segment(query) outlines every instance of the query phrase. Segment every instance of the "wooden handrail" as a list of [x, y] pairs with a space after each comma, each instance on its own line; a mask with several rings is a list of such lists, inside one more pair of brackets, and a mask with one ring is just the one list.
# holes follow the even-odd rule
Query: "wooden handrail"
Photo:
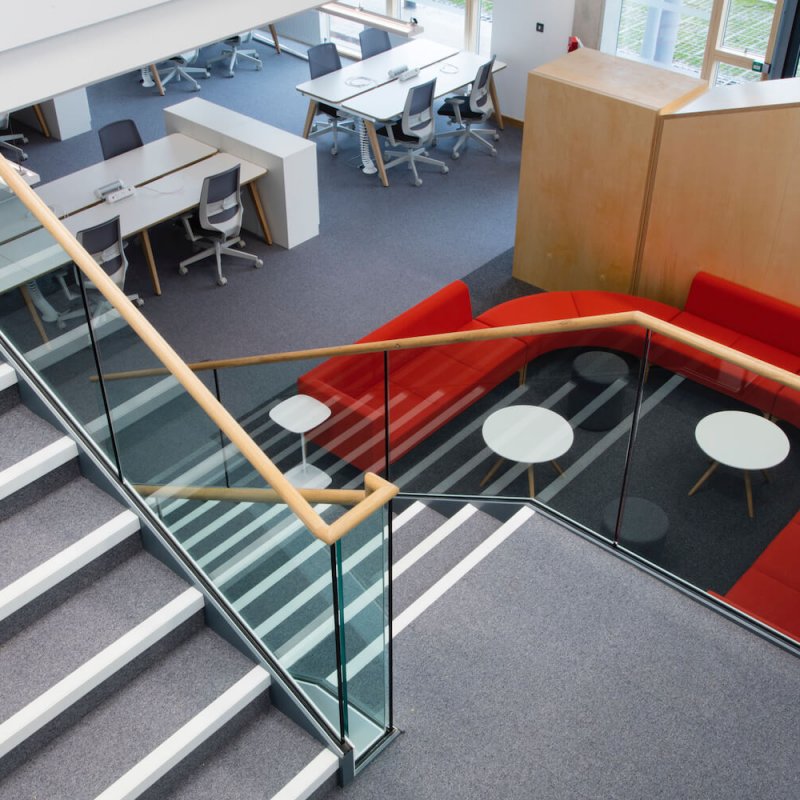
[[[113, 306], [124, 320], [224, 434], [239, 450], [268, 486], [272, 487], [312, 534], [330, 546], [374, 512], [371, 493], [363, 502], [364, 509], [357, 506], [346, 513], [348, 525], [340, 525], [341, 519], [332, 525], [327, 524], [314, 510], [298, 489], [291, 484], [276, 465], [269, 459], [235, 419], [186, 364], [74, 237], [43, 201], [9, 165], [5, 157], [0, 157], [0, 176], [93, 284]], [[378, 478], [383, 483], [381, 496], [387, 498], [398, 492], [397, 488], [382, 479]]]
[[[625, 312], [506, 326], [466, 331], [318, 348], [265, 355], [205, 361], [188, 364], [189, 369], [197, 371], [234, 368], [349, 355], [356, 355], [460, 343], [487, 341], [512, 337], [521, 337], [629, 325], [645, 328], [729, 362], [786, 386], [800, 391], [800, 376], [742, 352], [643, 312], [634, 310]], [[151, 377], [165, 374], [165, 370], [156, 368], [104, 374], [104, 379], [111, 380]]]
[[[183, 499], [199, 501], [244, 502], [271, 504], [284, 503], [283, 498], [273, 489], [248, 487], [194, 486], [167, 484], [163, 485], [141, 484], [133, 484], [133, 488], [141, 495], [145, 497], [158, 495], [166, 499]], [[302, 489], [298, 492], [310, 503], [322, 503], [334, 505], [354, 506], [363, 501], [368, 495], [368, 490], [313, 489]]]

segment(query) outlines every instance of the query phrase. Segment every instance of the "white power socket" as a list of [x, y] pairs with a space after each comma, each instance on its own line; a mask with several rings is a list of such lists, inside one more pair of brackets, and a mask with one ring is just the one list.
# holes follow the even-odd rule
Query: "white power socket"
[[106, 203], [115, 203], [125, 198], [135, 194], [135, 188], [132, 186], [125, 186], [117, 190], [109, 193], [105, 197]]

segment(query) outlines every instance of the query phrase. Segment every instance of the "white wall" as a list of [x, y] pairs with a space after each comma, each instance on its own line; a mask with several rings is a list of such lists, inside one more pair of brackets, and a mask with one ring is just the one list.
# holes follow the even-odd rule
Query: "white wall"
[[135, 69], [142, 65], [166, 59], [176, 53], [214, 42], [244, 30], [254, 28], [315, 6], [320, 0], [113, 0], [23, 0], [9, 3], [2, 13], [2, 33], [0, 37], [0, 110], [11, 110]]
[[[568, 38], [572, 34], [575, 0], [495, 0], [494, 5], [492, 35], [492, 51], [500, 61], [507, 63], [508, 67], [496, 75], [496, 84], [502, 113], [518, 120], [524, 120], [527, 77], [529, 71], [542, 64], [564, 55], [567, 51]], [[544, 23], [544, 32], [539, 34], [536, 30], [536, 22]]]

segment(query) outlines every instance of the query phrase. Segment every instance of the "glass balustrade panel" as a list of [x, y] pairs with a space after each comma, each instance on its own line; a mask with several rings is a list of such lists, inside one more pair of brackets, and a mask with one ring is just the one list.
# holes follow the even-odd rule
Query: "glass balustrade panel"
[[[4, 197], [0, 202], [0, 216], [4, 215], [3, 237], [10, 237], [0, 242], [0, 328], [7, 339], [73, 416], [99, 445], [116, 467], [106, 410], [97, 376], [97, 363], [84, 307], [75, 279], [75, 267], [66, 252], [46, 230], [36, 224], [17, 198]], [[122, 322], [117, 312], [109, 312], [100, 318], [92, 318], [92, 334], [98, 339], [121, 327]]]
[[635, 399], [643, 330], [618, 328], [461, 344], [392, 353], [390, 360], [390, 479], [406, 492], [526, 499], [533, 497], [576, 522], [609, 536], [603, 525], [605, 508], [619, 497]]
[[385, 507], [352, 530], [338, 544], [338, 563], [344, 618], [343, 635], [348, 712], [349, 736], [355, 747], [357, 759], [384, 736], [391, 726], [389, 689], [391, 681], [389, 651], [390, 596], [389, 579], [389, 542], [388, 515]]
[[[292, 484], [302, 488], [363, 489], [365, 472], [383, 473], [385, 460], [384, 375], [383, 354], [378, 353], [230, 368], [218, 370], [216, 380], [221, 400]], [[245, 467], [244, 471], [231, 474], [231, 485], [248, 485], [253, 479], [252, 472]]]
[[[800, 530], [800, 393], [723, 359], [716, 358], [662, 336], [654, 336], [645, 395], [656, 399], [641, 418], [630, 467], [628, 487], [621, 515], [620, 545], [699, 589], [713, 593], [776, 628], [793, 632], [794, 639], [800, 638], [800, 627], [788, 599], [800, 591], [796, 545]], [[741, 337], [736, 346], [749, 349], [754, 356], [783, 361], [792, 369], [793, 360], [777, 347]]]

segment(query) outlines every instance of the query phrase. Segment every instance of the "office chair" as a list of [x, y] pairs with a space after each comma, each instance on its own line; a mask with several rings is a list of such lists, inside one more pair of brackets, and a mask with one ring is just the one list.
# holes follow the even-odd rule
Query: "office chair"
[[[344, 131], [348, 133], [355, 133], [355, 120], [346, 117], [337, 109], [329, 105], [311, 100], [304, 133], [304, 138], [313, 138], [328, 132], [332, 130], [333, 136], [332, 155], [336, 155], [338, 151], [337, 136], [339, 131]], [[341, 69], [341, 61], [335, 44], [328, 42], [311, 47], [307, 52], [310, 74], [312, 79], [322, 76]], [[328, 124], [319, 127], [313, 119], [318, 113], [327, 118]]]
[[401, 151], [385, 150], [384, 156], [396, 157], [384, 165], [387, 170], [402, 163], [407, 163], [413, 174], [412, 184], [418, 186], [422, 183], [417, 171], [417, 162], [440, 167], [443, 175], [450, 171], [444, 162], [426, 156], [426, 148], [435, 139], [435, 121], [433, 107], [436, 78], [434, 80], [413, 87], [409, 90], [401, 120], [376, 130], [379, 135], [387, 137], [391, 146], [399, 145], [406, 149]]
[[[120, 217], [116, 216], [108, 220], [90, 228], [79, 231], [76, 235], [77, 240], [92, 256], [119, 288], [123, 289], [128, 265], [120, 232]], [[84, 279], [84, 285], [87, 292], [92, 291], [99, 294], [99, 298], [90, 303], [90, 314], [94, 317], [109, 310], [112, 306], [88, 279]], [[67, 318], [84, 318], [84, 310], [82, 305], [78, 308], [68, 309], [58, 314], [57, 323], [58, 327], [64, 329]], [[71, 291], [67, 285], [65, 278], [65, 271], [61, 271], [55, 275], [65, 295], [72, 305], [81, 298], [80, 293]], [[127, 297], [141, 307], [143, 301], [134, 293]], [[73, 267], [75, 282], [78, 286], [77, 267]]]
[[108, 124], [98, 130], [99, 137], [104, 160], [107, 160], [121, 154], [142, 146], [143, 142], [134, 121], [130, 119], [123, 119]]
[[191, 66], [197, 59], [199, 55], [199, 49], [195, 49], [177, 55], [165, 62], [166, 71], [161, 74], [161, 80], [162, 86], [174, 79], [177, 81], [185, 80], [191, 84], [194, 91], [200, 91], [200, 84], [190, 75], [197, 74], [206, 78], [210, 77], [210, 69], [207, 67], [199, 67]]
[[[11, 142], [20, 141], [23, 145], [28, 142], [27, 138], [22, 134], [11, 134], [0, 135], [0, 146], [12, 151], [16, 154], [20, 161], [24, 161], [28, 158], [27, 154], [18, 146]], [[4, 130], [10, 128], [10, 114], [7, 112], [0, 112], [0, 129]]]
[[262, 266], [263, 262], [258, 256], [232, 249], [233, 244], [244, 248], [244, 243], [239, 236], [243, 213], [240, 192], [240, 167], [238, 164], [230, 169], [206, 178], [202, 187], [198, 213], [200, 225], [204, 235], [196, 236], [186, 220], [185, 225], [189, 237], [194, 243], [203, 240], [210, 242], [211, 246], [180, 262], [179, 271], [181, 275], [186, 275], [188, 265], [214, 254], [216, 261], [218, 285], [224, 286], [228, 280], [222, 275], [221, 254], [225, 254], [253, 261], [256, 268]]
[[206, 66], [209, 70], [212, 65], [220, 61], [228, 62], [228, 66], [225, 77], [234, 77], [234, 71], [240, 58], [255, 63], [257, 70], [261, 70], [263, 66], [259, 55], [255, 49], [244, 48], [241, 46], [253, 40], [253, 31], [248, 31], [224, 40], [225, 47], [221, 55], [207, 61]]
[[386, 51], [391, 49], [391, 43], [387, 31], [374, 28], [366, 28], [359, 33], [360, 47], [362, 60]]
[[474, 126], [484, 123], [494, 112], [490, 91], [490, 83], [495, 57], [480, 67], [474, 80], [469, 95], [447, 97], [437, 113], [449, 117], [448, 124], [456, 124], [456, 129], [438, 134], [439, 139], [451, 136], [458, 137], [452, 151], [452, 158], [457, 159], [460, 155], [460, 150], [469, 139], [475, 139], [489, 149], [491, 155], [495, 156], [497, 151], [489, 141], [479, 134], [484, 133], [491, 133], [495, 141], [500, 139], [497, 129], [479, 128]]

